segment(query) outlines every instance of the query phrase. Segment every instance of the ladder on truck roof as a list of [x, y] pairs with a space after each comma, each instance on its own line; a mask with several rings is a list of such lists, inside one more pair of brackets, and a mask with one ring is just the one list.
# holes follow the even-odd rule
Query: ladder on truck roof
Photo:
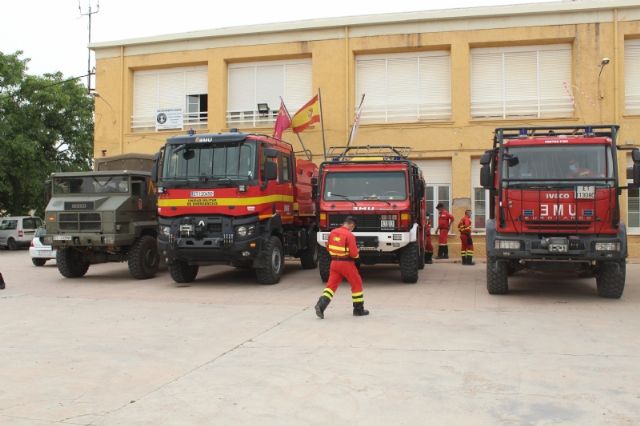
[[398, 161], [407, 159], [411, 151], [411, 147], [406, 147], [386, 145], [367, 145], [363, 146], [333, 146], [328, 149], [327, 156], [334, 162], [372, 161]]

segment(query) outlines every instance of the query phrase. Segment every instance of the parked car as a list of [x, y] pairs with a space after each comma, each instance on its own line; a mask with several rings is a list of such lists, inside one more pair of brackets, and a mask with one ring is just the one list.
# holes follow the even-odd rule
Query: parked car
[[23, 216], [15, 216], [13, 217], [4, 217], [0, 218], [0, 247], [8, 248], [10, 250], [15, 250], [21, 247], [25, 248], [29, 246], [37, 229], [43, 226], [43, 222], [39, 217]]
[[32, 261], [35, 266], [43, 266], [47, 260], [54, 259], [56, 258], [56, 250], [52, 249], [51, 245], [47, 245], [43, 243], [43, 238], [47, 231], [43, 228], [38, 228], [35, 233], [30, 246], [29, 251]]

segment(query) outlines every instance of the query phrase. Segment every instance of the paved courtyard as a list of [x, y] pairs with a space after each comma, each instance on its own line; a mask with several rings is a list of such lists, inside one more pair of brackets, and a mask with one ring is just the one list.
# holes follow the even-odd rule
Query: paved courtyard
[[153, 280], [137, 281], [130, 278], [125, 264], [93, 265], [84, 279], [71, 280], [60, 277], [53, 261], [40, 268], [32, 266], [27, 252], [0, 251], [0, 269], [8, 287], [0, 292], [0, 425], [73, 425], [301, 425], [441, 425], [601, 424], [640, 425], [640, 264], [628, 265], [626, 290], [622, 300], [603, 300], [595, 295], [595, 279], [561, 278], [519, 274], [511, 278], [511, 295], [490, 297], [485, 291], [484, 262], [470, 268], [452, 263], [428, 264], [417, 284], [401, 284], [396, 267], [364, 268], [365, 306], [371, 310], [370, 317], [354, 318], [351, 314], [349, 288], [344, 283], [322, 321], [316, 318], [312, 307], [323, 289], [317, 270], [305, 271], [291, 261], [280, 284], [268, 286], [255, 285], [252, 273], [225, 267], [203, 267], [196, 282], [178, 288], [164, 270]]

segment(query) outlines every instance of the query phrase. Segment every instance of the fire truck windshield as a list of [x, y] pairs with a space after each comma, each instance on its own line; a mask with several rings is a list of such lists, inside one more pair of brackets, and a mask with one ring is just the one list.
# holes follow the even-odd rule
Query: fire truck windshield
[[163, 173], [162, 177], [163, 181], [207, 182], [223, 184], [227, 184], [239, 181], [249, 181], [255, 179], [256, 173], [256, 147], [254, 143], [246, 142], [241, 144], [227, 145], [220, 145], [201, 143], [182, 145], [168, 145], [166, 149]]
[[587, 181], [596, 185], [613, 186], [615, 173], [610, 147], [603, 145], [590, 145], [569, 144], [561, 146], [556, 145], [550, 146], [546, 145], [532, 146], [505, 147], [503, 159], [502, 176], [504, 185], [511, 187], [522, 185], [530, 185], [533, 180], [545, 184], [553, 183], [564, 184], [577, 181]]
[[349, 201], [370, 200], [380, 200], [384, 201], [395, 200], [402, 200], [406, 199], [406, 175], [403, 171], [385, 172], [376, 171], [374, 172], [331, 172], [327, 173], [324, 183], [324, 189], [323, 196], [324, 200], [328, 201], [351, 200]]

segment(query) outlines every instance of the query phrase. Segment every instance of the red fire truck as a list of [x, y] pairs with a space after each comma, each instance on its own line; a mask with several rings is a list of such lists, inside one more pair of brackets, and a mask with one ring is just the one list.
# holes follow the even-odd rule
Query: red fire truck
[[[547, 271], [571, 271], [596, 277], [598, 296], [619, 299], [624, 291], [627, 250], [626, 228], [620, 217], [619, 193], [623, 187], [619, 186], [617, 154], [623, 147], [616, 146], [617, 125], [594, 125], [592, 126], [501, 128], [495, 130], [493, 149], [486, 152], [481, 159], [481, 185], [491, 192], [491, 218], [486, 224], [487, 270], [487, 289], [490, 294], [503, 294], [508, 292], [508, 275], [523, 268]], [[640, 184], [640, 152], [633, 148], [634, 172], [634, 185]]]
[[353, 216], [358, 222], [354, 233], [359, 247], [361, 264], [368, 265], [383, 263], [399, 263], [402, 282], [415, 283], [418, 278], [418, 270], [424, 268], [424, 256], [426, 240], [426, 218], [425, 183], [420, 168], [406, 158], [410, 149], [403, 147], [377, 146], [330, 147], [329, 154], [331, 160], [321, 163], [318, 179], [318, 203], [319, 221], [318, 244], [322, 246], [319, 253], [319, 269], [322, 280], [326, 281], [329, 275], [330, 257], [325, 247], [331, 230], [342, 225], [346, 216]]
[[229, 264], [237, 268], [255, 268], [257, 281], [264, 284], [278, 283], [283, 271], [285, 254], [299, 258], [304, 269], [317, 267], [316, 221], [315, 206], [311, 197], [311, 179], [317, 175], [317, 166], [310, 161], [297, 158], [290, 144], [267, 136], [235, 132], [225, 133], [177, 136], [168, 139], [165, 146], [156, 156], [154, 179], [157, 183], [159, 232], [158, 243], [161, 255], [169, 266], [172, 278], [180, 284], [195, 280], [200, 265], [217, 264]]

